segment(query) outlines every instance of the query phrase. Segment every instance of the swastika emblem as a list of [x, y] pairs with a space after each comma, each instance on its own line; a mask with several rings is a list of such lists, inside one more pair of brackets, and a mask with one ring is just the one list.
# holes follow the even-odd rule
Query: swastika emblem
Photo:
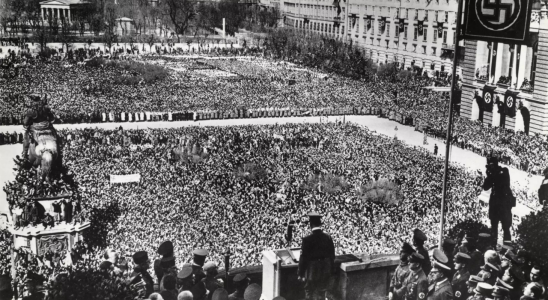
[[506, 99], [507, 107], [512, 108], [514, 106], [514, 102], [515, 102], [513, 97], [512, 96], [508, 96]]
[[491, 30], [497, 31], [501, 31], [506, 29], [513, 25], [518, 19], [521, 9], [520, 0], [476, 0], [475, 11], [479, 22], [485, 27]]
[[492, 100], [491, 98], [491, 94], [490, 93], [486, 93], [484, 96], [484, 100], [486, 104], [490, 104]]

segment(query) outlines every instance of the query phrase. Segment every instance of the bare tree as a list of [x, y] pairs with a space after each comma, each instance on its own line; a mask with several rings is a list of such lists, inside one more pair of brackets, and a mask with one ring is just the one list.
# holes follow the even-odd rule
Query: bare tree
[[178, 40], [180, 43], [180, 35], [184, 35], [189, 26], [191, 21], [195, 18], [196, 15], [194, 2], [190, 0], [167, 0], [163, 3], [165, 14], [168, 15], [171, 22], [174, 27]]
[[146, 37], [146, 41], [150, 48], [150, 52], [152, 52], [152, 47], [156, 41], [156, 36], [155, 38], [154, 34], [150, 34], [150, 35]]
[[113, 44], [117, 41], [117, 35], [115, 31], [116, 27], [116, 23], [117, 13], [116, 6], [115, 6], [111, 4], [109, 6], [108, 4], [105, 13], [105, 24], [106, 26], [104, 34], [104, 43], [107, 48], [108, 46], [109, 52], [111, 52], [111, 48]]
[[67, 19], [63, 17], [61, 17], [61, 39], [62, 45], [66, 48], [67, 54], [69, 50], [69, 49], [72, 45], [71, 41], [72, 39], [71, 29], [71, 25]]

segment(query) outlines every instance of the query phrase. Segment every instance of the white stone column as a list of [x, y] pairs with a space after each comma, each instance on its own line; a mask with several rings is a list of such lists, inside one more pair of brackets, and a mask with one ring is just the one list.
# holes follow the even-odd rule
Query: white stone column
[[[520, 110], [519, 110], [517, 106], [516, 107], [515, 124], [515, 128], [513, 129], [517, 132], [520, 131], [524, 131], [524, 126], [523, 117]], [[522, 101], [524, 101], [523, 99]]]
[[[498, 114], [498, 108], [496, 104], [495, 103], [496, 95], [494, 100], [493, 98], [492, 118], [492, 126], [494, 127], [498, 127], [500, 126], [500, 122], [501, 116], [499, 112]], [[495, 95], [494, 93], [493, 95]]]
[[471, 117], [470, 119], [473, 120], [477, 120], [479, 119], [480, 109], [478, 104], [475, 98], [475, 96], [472, 100], [472, 104]]
[[41, 14], [42, 20], [45, 20], [45, 16], [44, 11], [46, 9], [42, 8], [39, 10], [41, 10]]
[[[516, 47], [521, 47], [520, 56], [519, 69], [517, 75], [517, 88], [519, 89], [521, 86], [525, 77], [526, 66], [527, 46], [525, 45], [519, 45]], [[516, 61], [517, 59], [517, 54], [516, 56]]]
[[504, 44], [500, 43], [498, 43], [497, 51], [496, 56], [496, 64], [494, 76], [494, 83], [498, 82], [499, 79], [501, 75], [502, 70], [502, 66], [504, 51]]
[[68, 19], [69, 22], [73, 22], [72, 21], [70, 13], [70, 9], [71, 8], [67, 9]]

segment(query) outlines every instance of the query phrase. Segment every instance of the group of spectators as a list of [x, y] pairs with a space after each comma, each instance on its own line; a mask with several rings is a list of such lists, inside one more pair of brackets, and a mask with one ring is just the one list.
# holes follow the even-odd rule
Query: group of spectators
[[[238, 57], [234, 59], [185, 59], [155, 55], [151, 56], [135, 56], [136, 60], [163, 65], [170, 69], [173, 75], [164, 80], [144, 85], [126, 85], [114, 83], [113, 78], [127, 75], [124, 70], [115, 68], [93, 68], [68, 64], [64, 62], [47, 62], [22, 59], [16, 76], [2, 82], [4, 88], [0, 93], [1, 123], [6, 124], [17, 124], [24, 109], [23, 95], [30, 91], [48, 95], [50, 107], [58, 114], [59, 121], [65, 123], [98, 122], [120, 119], [122, 112], [126, 115], [123, 121], [137, 120], [135, 116], [130, 119], [129, 114], [149, 112], [164, 113], [163, 120], [167, 120], [167, 113], [215, 111], [228, 111], [234, 109], [250, 110], [262, 108], [318, 109], [346, 106], [355, 108], [370, 107], [401, 113], [417, 127], [441, 138], [445, 135], [448, 95], [422, 90], [424, 86], [434, 84], [432, 79], [417, 77], [396, 79], [392, 76], [377, 76], [364, 80], [356, 80], [330, 73], [326, 74], [320, 69], [306, 69], [288, 62], [249, 57]], [[498, 127], [487, 127], [480, 122], [457, 116], [454, 123], [453, 144], [487, 156], [494, 152], [503, 158], [503, 162], [533, 174], [540, 174], [547, 165], [545, 158], [548, 151], [548, 143], [542, 135], [529, 135]], [[212, 73], [203, 71], [221, 71], [235, 75], [219, 80], [220, 76], [207, 76]], [[14, 143], [13, 133], [3, 133], [4, 143]]]

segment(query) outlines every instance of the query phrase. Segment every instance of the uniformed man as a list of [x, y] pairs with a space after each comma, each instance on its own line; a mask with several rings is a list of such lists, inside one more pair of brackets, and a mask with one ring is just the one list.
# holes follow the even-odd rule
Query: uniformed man
[[451, 282], [455, 297], [455, 299], [467, 299], [469, 295], [468, 296], [467, 286], [466, 284], [469, 279], [470, 275], [467, 268], [470, 260], [470, 256], [464, 253], [458, 252], [455, 256], [454, 260], [455, 264], [455, 273]]
[[244, 293], [249, 283], [248, 277], [245, 273], [241, 273], [236, 275], [233, 279], [234, 286], [235, 288], [235, 292], [229, 295], [229, 300], [244, 300]]
[[157, 279], [157, 281], [159, 285], [163, 276], [163, 269], [161, 266], [161, 262], [162, 258], [167, 257], [172, 257], [174, 248], [173, 243], [170, 241], [164, 241], [158, 248], [157, 253], [162, 256], [161, 257], [157, 259], [155, 259], [154, 264], [154, 271]]
[[476, 288], [478, 283], [483, 282], [483, 279], [477, 276], [473, 275], [471, 275], [469, 279], [466, 283], [467, 286], [468, 300], [474, 300], [475, 298], [475, 288]]
[[[452, 239], [447, 238], [443, 240], [442, 246], [442, 250], [444, 253], [448, 258], [448, 264], [449, 266], [453, 266], [454, 265], [453, 261], [454, 259], [453, 255], [456, 244], [456, 241]], [[452, 272], [453, 274], [453, 269]], [[453, 275], [452, 273], [451, 276]]]
[[422, 262], [422, 269], [427, 276], [428, 276], [429, 273], [431, 268], [431, 263], [430, 263], [428, 251], [424, 248], [424, 244], [427, 240], [427, 238], [425, 234], [419, 229], [415, 229], [413, 233], [413, 246], [415, 246], [416, 251], [420, 254], [425, 258]]
[[262, 290], [261, 286], [255, 283], [253, 283], [247, 287], [244, 293], [244, 300], [259, 300], [261, 296], [262, 292]]
[[493, 298], [493, 300], [509, 300], [509, 290], [500, 286], [494, 286], [494, 289], [492, 294]]
[[209, 253], [207, 250], [203, 249], [197, 249], [193, 251], [193, 262], [192, 264], [194, 279], [196, 283], [201, 282], [203, 278], [207, 277], [206, 276], [203, 270], [204, 263], [206, 258]]
[[395, 289], [393, 293], [395, 297], [402, 299], [409, 300], [425, 299], [428, 291], [428, 281], [427, 277], [422, 269], [422, 263], [425, 259], [420, 253], [415, 252], [410, 255], [408, 260], [409, 264], [410, 273], [403, 283], [401, 289]]
[[388, 296], [389, 300], [400, 300], [404, 298], [398, 296], [394, 294], [394, 291], [402, 288], [404, 280], [408, 277], [411, 272], [409, 268], [409, 263], [408, 259], [411, 254], [415, 252], [411, 245], [406, 242], [404, 242], [400, 251], [400, 263], [396, 269], [392, 278], [390, 282], [389, 290], [389, 294]]
[[204, 282], [205, 286], [209, 293], [208, 294], [208, 299], [211, 300], [214, 292], [218, 289], [223, 287], [223, 282], [215, 278], [218, 274], [218, 268], [215, 262], [210, 261], [206, 263], [205, 264], [203, 268], [206, 274], [206, 276], [202, 281]]
[[432, 268], [430, 275], [432, 282], [428, 289], [428, 300], [448, 300], [453, 299], [453, 291], [448, 277], [451, 270], [451, 266], [447, 265], [448, 259], [443, 252], [439, 251], [434, 251], [433, 255], [433, 259]]
[[501, 223], [504, 234], [502, 239], [505, 241], [511, 241], [511, 234], [510, 230], [512, 223], [512, 214], [511, 210], [515, 205], [515, 199], [510, 188], [510, 176], [507, 168], [499, 166], [497, 157], [492, 156], [487, 159], [486, 172], [487, 175], [482, 186], [483, 190], [491, 190], [491, 193], [489, 203], [489, 211], [488, 215], [491, 222], [491, 233], [492, 237], [496, 242], [498, 234], [499, 223]]
[[321, 215], [314, 212], [308, 214], [310, 225], [312, 232], [311, 234], [303, 238], [301, 250], [301, 254], [298, 267], [298, 280], [305, 283], [305, 292], [307, 300], [318, 299], [324, 299], [329, 282], [335, 272], [335, 267], [334, 263], [335, 255], [335, 248], [332, 238], [321, 230]]
[[183, 291], [190, 291], [193, 286], [194, 286], [194, 277], [192, 271], [192, 265], [190, 264], [185, 263], [182, 268], [177, 275], [177, 281], [179, 294]]
[[545, 176], [538, 190], [538, 195], [540, 204], [544, 206], [548, 203], [548, 168], [546, 168], [545, 170], [544, 168], [543, 175]]
[[163, 279], [165, 275], [169, 274], [173, 276], [173, 278], [177, 278], [178, 271], [176, 266], [175, 265], [175, 258], [174, 256], [170, 256], [168, 257], [163, 257], [160, 263], [161, 269], [162, 267], [162, 272], [164, 276], [162, 276], [162, 280], [160, 281], [159, 288], [160, 292], [162, 292], [166, 290]]
[[522, 300], [527, 299], [533, 299], [537, 300], [542, 299], [543, 292], [544, 294], [543, 288], [539, 283], [535, 282], [531, 282], [524, 288]]
[[483, 278], [483, 280], [487, 283], [491, 285], [494, 285], [498, 276], [499, 270], [496, 266], [491, 263], [487, 262], [481, 269], [482, 269], [478, 274], [479, 277]]
[[212, 300], [228, 300], [229, 298], [228, 293], [225, 289], [221, 288], [220, 288], [216, 290], [212, 293]]
[[130, 277], [130, 284], [134, 285], [137, 283], [142, 282], [138, 285], [142, 285], [144, 288], [144, 298], [148, 298], [154, 291], [154, 285], [153, 280], [148, 271], [150, 267], [150, 261], [148, 255], [146, 251], [137, 251], [133, 256], [133, 260], [135, 265], [134, 270]]
[[475, 295], [473, 299], [476, 300], [484, 300], [491, 299], [492, 295], [494, 289], [492, 285], [489, 284], [484, 282], [479, 282], [474, 290]]

